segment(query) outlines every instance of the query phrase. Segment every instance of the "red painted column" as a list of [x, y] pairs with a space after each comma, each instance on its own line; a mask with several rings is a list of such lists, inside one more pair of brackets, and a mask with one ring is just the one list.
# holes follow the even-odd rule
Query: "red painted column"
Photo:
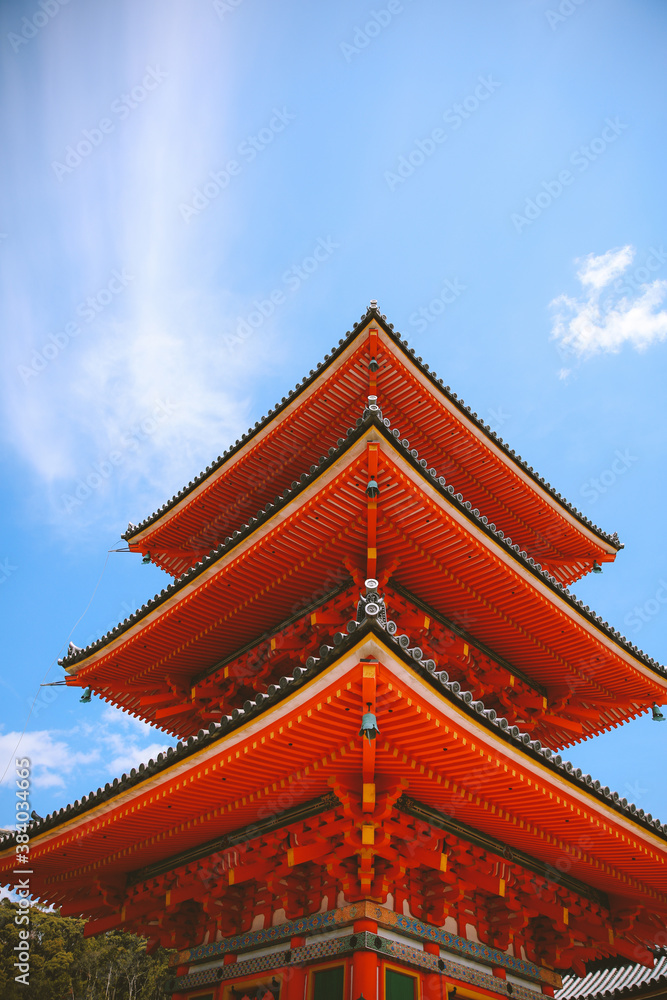
[[[370, 359], [377, 359], [378, 349], [378, 327], [371, 327], [369, 330], [369, 349]], [[376, 394], [377, 390], [377, 372], [369, 372], [369, 394]]]
[[[353, 957], [353, 1000], [357, 1000], [362, 994], [365, 1000], [378, 1000], [377, 980], [378, 976], [378, 957], [376, 953], [371, 951], [355, 951]], [[355, 934], [360, 934], [366, 931], [377, 935], [377, 922], [366, 918], [355, 922], [353, 928]]]
[[[180, 977], [188, 973], [189, 966], [185, 964], [178, 966], [175, 970], [175, 975]], [[185, 992], [178, 992], [173, 994], [174, 1000], [185, 1000], [187, 993]]]
[[[305, 992], [306, 970], [302, 967], [296, 966], [285, 968], [283, 975], [283, 988], [281, 991], [281, 999], [284, 995], [285, 1000], [304, 1000]], [[292, 950], [301, 947], [305, 944], [305, 937], [296, 936], [291, 938], [290, 945]]]

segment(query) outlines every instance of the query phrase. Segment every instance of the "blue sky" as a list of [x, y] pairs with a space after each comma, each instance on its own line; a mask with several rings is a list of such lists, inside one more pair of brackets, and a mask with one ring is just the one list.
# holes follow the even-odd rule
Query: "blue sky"
[[[14, 812], [12, 769], [16, 746], [34, 761], [33, 807], [44, 815], [155, 754], [168, 740], [98, 701], [80, 706], [77, 692], [38, 685], [63, 677], [56, 661], [70, 639], [84, 646], [165, 586], [165, 576], [136, 557], [113, 552], [128, 521], [138, 522], [197, 474], [315, 365], [376, 297], [388, 318], [440, 375], [534, 467], [605, 530], [618, 532], [626, 546], [615, 565], [575, 586], [576, 594], [660, 662], [667, 662], [667, 544], [662, 526], [666, 450], [667, 220], [663, 194], [667, 9], [660, 0], [499, 0], [305, 3], [243, 0], [84, 3], [80, 0], [9, 0], [0, 7], [3, 151], [0, 202], [2, 389], [0, 596], [3, 609], [1, 751], [0, 827]], [[643, 719], [569, 752], [570, 759], [653, 814], [667, 820], [666, 727]], [[259, 324], [249, 318], [278, 289], [285, 299]], [[319, 245], [321, 261], [310, 273], [302, 264]]]

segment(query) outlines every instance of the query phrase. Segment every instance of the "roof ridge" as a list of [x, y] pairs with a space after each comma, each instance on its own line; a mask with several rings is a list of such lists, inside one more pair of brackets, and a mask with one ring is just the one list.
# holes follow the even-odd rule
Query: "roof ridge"
[[539, 576], [553, 589], [566, 598], [568, 602], [617, 643], [658, 673], [667, 677], [667, 668], [650, 657], [577, 598], [561, 583], [499, 529], [485, 516], [450, 485], [446, 485], [445, 477], [437, 475], [437, 470], [420, 457], [417, 449], [410, 449], [409, 441], [402, 437], [397, 427], [389, 431], [391, 424], [378, 406], [372, 403], [356, 421], [356, 426], [348, 428], [346, 438], [338, 438], [337, 447], [330, 447], [328, 456], [321, 456], [317, 464], [311, 464], [309, 473], [302, 473], [299, 481], [293, 481], [290, 488], [284, 488], [282, 497], [274, 498], [279, 502], [268, 503], [241, 528], [236, 530], [222, 542], [134, 613], [91, 644], [59, 659], [59, 665], [68, 666], [83, 660], [131, 627], [229, 551], [260, 524], [265, 522], [275, 510], [280, 509], [302, 490], [313, 477], [318, 475], [360, 437], [372, 423], [379, 428], [413, 466], [429, 477], [443, 495], [447, 493], [447, 498], [497, 542], [502, 544], [535, 575]]
[[[363, 622], [349, 621], [346, 633], [336, 632], [331, 638], [333, 645], [324, 642], [319, 648], [320, 657], [308, 656], [304, 667], [296, 665], [291, 676], [284, 676], [268, 686], [267, 693], [256, 692], [253, 700], [246, 700], [242, 708], [234, 708], [230, 716], [222, 716], [219, 723], [211, 723], [207, 729], [172, 746], [152, 759], [100, 788], [72, 804], [28, 824], [28, 830], [33, 836], [82, 814], [190, 756], [243, 725], [320, 672], [358, 642], [359, 638], [371, 632], [377, 637], [395, 645], [397, 654], [433, 686], [457, 701], [464, 710], [525, 752], [529, 753], [622, 814], [628, 816], [640, 825], [667, 838], [667, 825], [611, 790], [548, 748], [490, 709], [469, 691], [461, 689], [459, 682], [450, 680], [446, 670], [437, 671], [435, 659], [424, 659], [421, 647], [411, 645], [408, 633], [396, 634], [394, 622], [383, 623], [376, 617], [380, 610], [377, 604], [365, 605]], [[15, 843], [16, 832], [0, 835], [0, 851]]]

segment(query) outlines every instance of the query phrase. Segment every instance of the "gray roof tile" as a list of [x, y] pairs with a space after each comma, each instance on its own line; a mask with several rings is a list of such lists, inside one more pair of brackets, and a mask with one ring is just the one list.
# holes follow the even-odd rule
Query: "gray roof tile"
[[[615, 964], [610, 967], [593, 969], [585, 976], [581, 978], [571, 975], [564, 976], [562, 988], [555, 994], [556, 1000], [603, 1000], [603, 998], [620, 998], [646, 995], [667, 997], [667, 952], [663, 951], [657, 954], [653, 970], [637, 964], [619, 966]], [[653, 992], [654, 987], [663, 986], [664, 992]]]

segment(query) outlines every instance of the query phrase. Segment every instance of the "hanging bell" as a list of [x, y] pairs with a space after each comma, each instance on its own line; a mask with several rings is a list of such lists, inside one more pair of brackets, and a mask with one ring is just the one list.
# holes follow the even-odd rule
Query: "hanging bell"
[[366, 492], [367, 496], [371, 499], [376, 499], [380, 493], [378, 484], [375, 479], [370, 479], [368, 483], [366, 488]]
[[592, 572], [597, 574], [602, 573], [602, 569], [601, 565], [597, 563], [598, 562], [594, 560], [592, 568]]
[[370, 710], [371, 705], [368, 702], [368, 707], [369, 711], [363, 715], [359, 735], [361, 738], [366, 737], [370, 743], [373, 740], [379, 735], [379, 731], [376, 716]]
[[146, 565], [151, 563], [151, 557], [150, 552], [147, 552], [142, 558], [142, 564]]
[[658, 706], [654, 703], [652, 707], [652, 721], [658, 722], [665, 721], [665, 717]]
[[90, 703], [92, 696], [92, 689], [89, 687], [87, 687], [79, 700], [81, 704], [82, 703]]

